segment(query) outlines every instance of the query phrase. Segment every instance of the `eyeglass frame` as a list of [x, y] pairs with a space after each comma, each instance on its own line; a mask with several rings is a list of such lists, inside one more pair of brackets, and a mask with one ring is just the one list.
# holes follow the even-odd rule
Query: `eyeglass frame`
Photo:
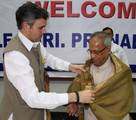
[[98, 55], [104, 51], [107, 47], [106, 46], [101, 50], [93, 50], [87, 49], [87, 52], [90, 52], [92, 54], [93, 51], [94, 53], [94, 54]]

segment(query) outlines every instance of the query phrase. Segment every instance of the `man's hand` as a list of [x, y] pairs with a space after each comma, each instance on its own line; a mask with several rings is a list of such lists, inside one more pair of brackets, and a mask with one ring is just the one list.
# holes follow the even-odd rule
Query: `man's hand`
[[95, 92], [92, 90], [82, 90], [84, 91], [79, 91], [78, 94], [80, 95], [76, 96], [78, 95], [74, 92], [70, 93], [68, 93], [68, 103], [78, 102], [83, 103], [91, 103], [95, 100], [94, 95], [95, 97]]
[[69, 116], [73, 116], [78, 112], [78, 108], [79, 108], [77, 104], [75, 103], [70, 103], [67, 107], [67, 114], [68, 112]]
[[82, 90], [84, 91], [79, 91], [79, 102], [82, 103], [91, 103], [95, 100], [94, 96], [95, 98], [95, 92], [92, 90]]
[[82, 74], [80, 73], [85, 72], [84, 65], [82, 65], [70, 64], [69, 66], [69, 70], [78, 74]]

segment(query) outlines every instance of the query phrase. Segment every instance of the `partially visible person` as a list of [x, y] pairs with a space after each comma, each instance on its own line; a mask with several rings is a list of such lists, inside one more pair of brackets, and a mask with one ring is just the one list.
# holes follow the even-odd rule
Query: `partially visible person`
[[[115, 55], [119, 58], [126, 64], [129, 66], [129, 65], [128, 61], [127, 56], [123, 48], [117, 44], [112, 41], [112, 43], [111, 44], [111, 50], [113, 53]], [[112, 40], [113, 38], [114, 33], [112, 29], [113, 28], [108, 27], [104, 27], [106, 28], [103, 28], [102, 32], [103, 30], [111, 39]]]
[[44, 120], [44, 109], [52, 109], [59, 106], [73, 102], [89, 103], [90, 100], [93, 99], [94, 94], [93, 91], [89, 90], [80, 91], [79, 93], [71, 92], [73, 93], [63, 93], [59, 94], [55, 93], [48, 93], [44, 91], [44, 66], [49, 66], [55, 69], [64, 70], [70, 70], [79, 73], [83, 70], [81, 66], [71, 64], [54, 56], [47, 52], [40, 42], [42, 35], [45, 31], [46, 26], [48, 17], [48, 12], [44, 9], [39, 7], [31, 2], [26, 2], [17, 9], [16, 14], [16, 20], [18, 29], [18, 33], [8, 44], [4, 51], [4, 94], [0, 107], [0, 120]]
[[[81, 119], [88, 120], [129, 120], [129, 118], [128, 114], [130, 111], [132, 107], [133, 101], [133, 97], [132, 78], [132, 74], [130, 68], [111, 52], [111, 41], [109, 37], [105, 32], [97, 32], [92, 35], [90, 40], [89, 41], [89, 47], [88, 51], [90, 52], [91, 59], [87, 60], [85, 64], [85, 66], [86, 72], [85, 72], [80, 75], [79, 75], [73, 80], [68, 89], [68, 92], [77, 91], [88, 89], [91, 89], [95, 91], [95, 99], [91, 100], [89, 104], [85, 104], [83, 105], [84, 111], [84, 117], [80, 117]], [[69, 115], [73, 115], [77, 113], [79, 108], [77, 104], [73, 103], [72, 103], [68, 105], [68, 111]]]

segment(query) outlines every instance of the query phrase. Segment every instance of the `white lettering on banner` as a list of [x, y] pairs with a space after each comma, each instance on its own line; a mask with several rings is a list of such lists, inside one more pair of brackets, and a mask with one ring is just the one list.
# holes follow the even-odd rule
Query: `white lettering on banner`
[[[45, 9], [49, 9], [49, 4], [50, 6], [50, 10], [49, 10], [51, 17], [76, 17], [76, 18], [81, 16], [81, 15], [87, 18], [92, 18], [96, 16], [98, 13], [101, 17], [106, 18], [111, 18], [116, 15], [114, 14], [117, 12], [118, 12], [116, 18], [123, 19], [123, 18], [128, 19], [135, 19], [136, 17], [136, 3], [134, 2], [129, 2], [129, 4], [127, 8], [126, 2], [118, 2], [117, 4], [117, 8], [116, 6], [113, 2], [109, 1], [105, 1], [100, 3], [99, 5], [94, 1], [86, 1], [82, 2], [81, 6], [80, 11], [73, 11], [72, 5], [73, 7], [73, 2], [69, 0], [69, 1], [64, 1], [60, 0], [62, 1], [44, 1], [43, 6], [41, 2], [42, 1], [37, 1], [34, 3], [40, 6]], [[67, 14], [64, 14], [64, 8], [68, 9], [67, 10]], [[110, 8], [109, 9], [108, 13], [106, 12], [105, 11], [106, 7]], [[92, 8], [92, 11], [88, 11], [88, 7]], [[66, 2], [66, 4], [64, 3]]]

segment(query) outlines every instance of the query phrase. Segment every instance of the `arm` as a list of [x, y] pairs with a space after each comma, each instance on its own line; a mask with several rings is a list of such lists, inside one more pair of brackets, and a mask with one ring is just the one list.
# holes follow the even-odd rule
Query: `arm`
[[49, 66], [54, 69], [59, 70], [71, 71], [76, 73], [81, 74], [81, 72], [85, 72], [83, 65], [75, 65], [68, 62], [59, 58], [54, 56], [46, 51], [46, 50], [41, 43], [41, 51], [42, 55], [45, 60], [45, 67]]
[[[63, 93], [59, 94], [51, 92], [49, 93], [42, 91], [40, 93], [35, 83], [35, 80], [33, 70], [30, 65], [29, 60], [21, 53], [16, 51], [12, 51], [5, 54], [4, 59], [5, 66], [5, 70], [7, 74], [9, 80], [18, 91], [22, 98], [27, 104], [29, 106], [32, 108], [37, 108], [52, 109], [59, 106], [70, 103], [71, 102], [75, 102], [77, 101], [76, 94], [74, 93]], [[81, 91], [79, 92], [80, 102], [83, 103], [89, 102], [92, 95], [92, 92], [88, 90], [84, 91]]]
[[130, 66], [129, 65], [128, 61], [127, 56], [123, 48], [120, 46], [112, 42], [111, 50], [115, 56], [116, 55], [121, 61], [122, 59], [122, 63], [123, 61], [126, 65]]
[[127, 56], [123, 48], [122, 49], [120, 52], [121, 59], [125, 64], [129, 66], [129, 65], [128, 61]]
[[22, 98], [30, 107], [35, 108], [45, 108], [51, 109], [56, 107], [60, 105], [67, 104], [68, 102], [68, 96], [65, 92], [64, 94], [48, 93], [42, 92], [44, 91], [39, 92], [37, 86], [35, 85], [34, 78], [35, 80], [33, 70], [30, 65], [29, 61], [22, 53], [15, 51], [12, 52], [6, 53], [4, 57], [5, 67], [6, 72], [9, 80], [19, 92]]

